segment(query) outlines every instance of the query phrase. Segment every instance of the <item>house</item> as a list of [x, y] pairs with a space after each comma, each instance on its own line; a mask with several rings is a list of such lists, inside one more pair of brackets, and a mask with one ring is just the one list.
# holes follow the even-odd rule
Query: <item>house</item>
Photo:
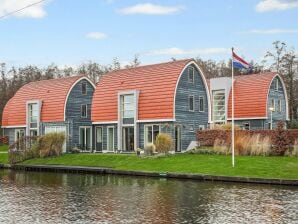
[[91, 111], [91, 106], [92, 98], [95, 88], [94, 84], [86, 77], [82, 76], [74, 76], [70, 77], [32, 82], [23, 86], [17, 92], [8, 102], [4, 108], [2, 120], [2, 126], [4, 130], [4, 135], [9, 136], [9, 143], [11, 144], [23, 136], [37, 136], [53, 132], [62, 132], [66, 134], [66, 143], [63, 148], [64, 152], [73, 147], [78, 147], [84, 150], [88, 150], [92, 148], [91, 136], [92, 134]]
[[[285, 85], [282, 78], [276, 73], [264, 73], [262, 74], [255, 74], [236, 76], [234, 80], [234, 114], [235, 124], [239, 125], [242, 129], [268, 129], [275, 128], [278, 121], [286, 122], [289, 118], [288, 113], [288, 100]], [[231, 121], [232, 115], [232, 104], [231, 87], [232, 85], [231, 78], [227, 77], [209, 79], [210, 92], [212, 104], [212, 124], [221, 124]]]
[[167, 133], [171, 135], [174, 140], [174, 147], [175, 151], [183, 151], [196, 145], [196, 130], [206, 128], [208, 124], [210, 115], [209, 90], [204, 75], [198, 65], [192, 60], [179, 60], [179, 61], [143, 66], [115, 71], [104, 76], [97, 86], [93, 97], [92, 106], [92, 122], [94, 126], [94, 145], [96, 151], [113, 152], [129, 152], [139, 148], [143, 148], [150, 143], [155, 143], [156, 136], [160, 133]]

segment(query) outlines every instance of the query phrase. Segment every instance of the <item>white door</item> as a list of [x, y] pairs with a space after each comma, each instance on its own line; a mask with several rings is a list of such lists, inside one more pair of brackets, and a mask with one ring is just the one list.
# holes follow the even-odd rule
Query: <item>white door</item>
[[[65, 138], [67, 137], [66, 132], [66, 126], [46, 126], [45, 129], [45, 134], [54, 133], [61, 133], [61, 132], [65, 134]], [[65, 140], [62, 151], [64, 154], [66, 151], [66, 142]]]

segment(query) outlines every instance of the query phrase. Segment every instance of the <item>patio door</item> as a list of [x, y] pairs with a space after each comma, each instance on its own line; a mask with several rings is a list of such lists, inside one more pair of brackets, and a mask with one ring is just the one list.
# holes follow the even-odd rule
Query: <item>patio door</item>
[[25, 136], [25, 132], [24, 129], [16, 129], [15, 132], [15, 141], [17, 141], [21, 138]]
[[91, 127], [87, 127], [87, 126], [85, 127], [80, 127], [80, 149], [83, 151], [91, 151], [92, 146], [91, 131]]
[[135, 151], [134, 150], [134, 127], [123, 127], [122, 136], [122, 149], [127, 152]]
[[175, 129], [175, 151], [177, 152], [181, 152], [181, 128], [180, 126], [176, 126]]
[[114, 127], [112, 126], [110, 127], [108, 127], [107, 130], [107, 151], [112, 151], [113, 153], [114, 149]]
[[96, 127], [96, 151], [102, 151], [103, 133], [103, 131], [102, 127]]

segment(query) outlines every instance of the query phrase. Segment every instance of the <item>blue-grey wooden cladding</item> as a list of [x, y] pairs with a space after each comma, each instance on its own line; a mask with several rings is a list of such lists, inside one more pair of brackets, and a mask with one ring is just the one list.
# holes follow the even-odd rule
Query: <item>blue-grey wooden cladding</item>
[[[200, 125], [202, 125], [206, 128], [208, 124], [208, 110], [207, 90], [204, 84], [203, 80], [202, 75], [198, 69], [192, 65], [187, 66], [189, 67], [193, 67], [195, 75], [194, 76], [194, 83], [190, 83], [188, 79], [188, 68], [185, 69], [179, 81], [177, 88], [175, 104], [175, 113], [176, 125], [180, 125], [182, 129], [181, 131], [182, 145], [182, 150], [186, 150], [189, 145], [192, 141], [196, 141], [196, 130], [198, 130]], [[189, 111], [189, 106], [188, 97], [193, 95], [194, 99], [194, 111]], [[199, 98], [203, 96], [204, 102], [204, 107], [202, 113], [199, 109]]]
[[[85, 126], [92, 127], [91, 116], [91, 109], [92, 99], [94, 92], [94, 87], [87, 81], [83, 79], [83, 80], [79, 81], [73, 88], [70, 93], [66, 104], [66, 122], [70, 125], [69, 129], [70, 131], [69, 136], [69, 140], [70, 144], [69, 147], [74, 147], [79, 146], [80, 142], [79, 129], [80, 127]], [[81, 106], [83, 105], [87, 105], [87, 117], [82, 119], [81, 114]], [[87, 91], [86, 95], [82, 95], [82, 85], [83, 81], [87, 83]]]

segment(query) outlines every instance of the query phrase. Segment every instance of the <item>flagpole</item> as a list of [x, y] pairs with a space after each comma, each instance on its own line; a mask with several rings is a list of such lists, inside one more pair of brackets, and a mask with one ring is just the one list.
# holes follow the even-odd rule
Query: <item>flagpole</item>
[[231, 117], [232, 125], [232, 167], [236, 166], [235, 165], [235, 150], [234, 148], [235, 138], [234, 134], [235, 136], [234, 123], [234, 68], [233, 61], [234, 63], [233, 53], [234, 49], [232, 46], [232, 88], [231, 86], [232, 90], [232, 119]]

